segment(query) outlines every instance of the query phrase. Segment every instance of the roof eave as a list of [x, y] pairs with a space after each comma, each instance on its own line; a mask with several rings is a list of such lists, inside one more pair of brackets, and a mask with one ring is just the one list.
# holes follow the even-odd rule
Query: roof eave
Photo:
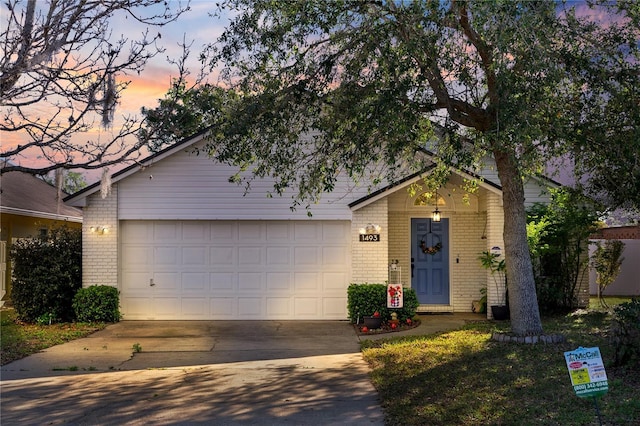
[[[111, 182], [115, 183], [135, 173], [141, 169], [148, 166], [173, 154], [178, 150], [187, 148], [202, 140], [211, 128], [207, 128], [166, 148], [151, 155], [142, 160], [135, 163], [111, 175]], [[99, 191], [101, 187], [101, 182], [99, 181], [91, 185], [86, 187], [79, 191], [64, 198], [63, 201], [67, 204], [72, 206], [81, 207], [86, 205], [86, 198], [91, 195]]]
[[45, 219], [64, 221], [72, 222], [77, 223], [82, 223], [83, 219], [81, 216], [77, 216], [65, 215], [43, 212], [23, 209], [8, 207], [0, 207], [0, 212], [4, 214], [10, 214], [29, 217], [33, 217]]

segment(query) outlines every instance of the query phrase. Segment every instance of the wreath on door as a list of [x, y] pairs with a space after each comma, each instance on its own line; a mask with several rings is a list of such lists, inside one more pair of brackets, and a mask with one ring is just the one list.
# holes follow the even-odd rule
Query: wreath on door
[[431, 255], [434, 255], [439, 252], [442, 248], [442, 244], [443, 243], [439, 242], [432, 246], [427, 246], [425, 239], [421, 239], [419, 246], [423, 253]]

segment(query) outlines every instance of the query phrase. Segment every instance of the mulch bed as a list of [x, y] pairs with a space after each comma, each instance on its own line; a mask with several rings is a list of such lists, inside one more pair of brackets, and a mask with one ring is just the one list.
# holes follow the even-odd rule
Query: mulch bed
[[390, 323], [384, 321], [379, 329], [370, 329], [366, 332], [362, 331], [364, 324], [353, 324], [354, 329], [358, 335], [370, 335], [392, 333], [409, 330], [419, 326], [421, 322], [419, 319], [413, 320], [411, 324], [402, 323], [398, 323], [395, 329], [392, 328]]

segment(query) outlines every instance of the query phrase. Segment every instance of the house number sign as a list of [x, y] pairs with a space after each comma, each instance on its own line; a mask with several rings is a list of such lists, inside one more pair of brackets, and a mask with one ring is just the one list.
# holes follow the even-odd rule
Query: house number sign
[[381, 241], [380, 234], [360, 234], [359, 237], [359, 241], [362, 242], [379, 242]]

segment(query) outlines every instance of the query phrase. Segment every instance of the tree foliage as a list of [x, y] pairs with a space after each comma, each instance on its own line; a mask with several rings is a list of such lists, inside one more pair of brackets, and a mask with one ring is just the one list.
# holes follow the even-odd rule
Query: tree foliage
[[542, 310], [547, 312], [568, 311], [578, 306], [579, 298], [579, 285], [588, 279], [588, 243], [589, 235], [596, 230], [596, 222], [602, 207], [575, 191], [560, 189], [552, 192], [552, 201], [548, 204], [536, 204], [528, 210], [527, 229], [538, 298]]
[[3, 106], [0, 130], [5, 136], [24, 137], [24, 142], [16, 145], [4, 143], [0, 154], [7, 159], [14, 159], [27, 155], [44, 159], [47, 164], [43, 166], [22, 166], [16, 161], [3, 165], [2, 173], [15, 170], [38, 174], [44, 174], [59, 168], [71, 169], [75, 168], [96, 169], [122, 161], [138, 151], [145, 141], [136, 139], [141, 124], [136, 117], [122, 117], [123, 122], [114, 132], [105, 132], [98, 137], [89, 134], [101, 125], [106, 127], [112, 124], [115, 110], [122, 92], [128, 86], [127, 75], [140, 73], [148, 60], [162, 51], [157, 45], [160, 34], [152, 34], [148, 28], [136, 41], [114, 36], [110, 22], [115, 16], [150, 26], [163, 25], [176, 19], [188, 7], [181, 2], [167, 2], [163, 0], [110, 0], [62, 1], [10, 0], [3, 3], [0, 43], [2, 47], [0, 58], [0, 100]]
[[[293, 187], [298, 189], [296, 200], [316, 200], [322, 192], [332, 190], [339, 174], [344, 173], [357, 180], [367, 177], [377, 180], [381, 169], [390, 182], [410, 169], [423, 170], [426, 162], [417, 153], [426, 148], [438, 154], [440, 172], [453, 166], [477, 170], [484, 155], [493, 156], [503, 190], [505, 250], [513, 331], [518, 334], [540, 334], [541, 327], [526, 231], [523, 177], [542, 172], [549, 159], [567, 156], [585, 165], [577, 171], [600, 173], [589, 146], [606, 133], [616, 146], [637, 132], [638, 122], [633, 120], [640, 63], [636, 6], [630, 2], [589, 4], [576, 11], [575, 4], [550, 1], [314, 1], [226, 0], [219, 7], [236, 16], [218, 40], [203, 52], [213, 67], [221, 67], [226, 86], [240, 94], [238, 100], [228, 105], [230, 121], [217, 124], [205, 150], [218, 160], [253, 171], [253, 176], [275, 176], [275, 191], [281, 194]], [[602, 16], [611, 18], [606, 26], [595, 18]], [[629, 106], [631, 113], [619, 117]]]
[[86, 179], [82, 173], [70, 171], [65, 172], [61, 169], [57, 169], [53, 177], [46, 175], [43, 176], [43, 180], [68, 194], [72, 194], [82, 189], [87, 186]]
[[[177, 79], [172, 82], [172, 86], [164, 99], [159, 100], [159, 105], [155, 108], [143, 108], [142, 112], [149, 126], [141, 131], [142, 138], [148, 139], [152, 150], [156, 151], [171, 143], [177, 142], [184, 138], [189, 137], [208, 128], [214, 129], [231, 119], [226, 113], [233, 109], [229, 106], [236, 100], [235, 92], [209, 84], [204, 84], [189, 88], [183, 79]], [[157, 132], [148, 132], [148, 128], [157, 129]]]

